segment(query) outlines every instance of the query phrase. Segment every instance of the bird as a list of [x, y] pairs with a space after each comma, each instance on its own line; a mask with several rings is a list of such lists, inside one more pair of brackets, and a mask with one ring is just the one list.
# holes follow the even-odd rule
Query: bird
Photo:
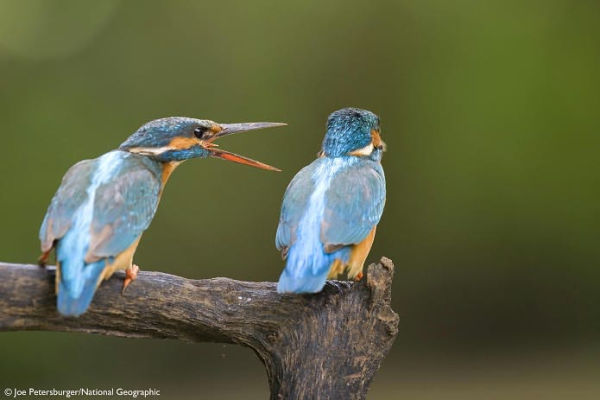
[[57, 264], [55, 285], [58, 312], [65, 316], [79, 316], [87, 310], [97, 287], [117, 270], [126, 270], [123, 290], [136, 278], [139, 267], [133, 263], [133, 257], [143, 232], [148, 228], [155, 214], [166, 183], [174, 169], [184, 161], [194, 158], [214, 157], [267, 170], [280, 171], [276, 168], [240, 155], [220, 149], [213, 141], [224, 136], [238, 132], [287, 125], [283, 123], [263, 122], [225, 124], [208, 120], [183, 117], [168, 117], [154, 120], [143, 125], [123, 142], [118, 148], [95, 159], [81, 161], [72, 166], [66, 173], [47, 210], [39, 232], [42, 254], [39, 259], [39, 265], [44, 266], [54, 248]]
[[321, 291], [327, 280], [344, 273], [351, 279], [360, 280], [363, 276], [362, 269], [373, 243], [377, 225], [382, 215], [386, 199], [385, 175], [381, 163], [385, 145], [381, 138], [379, 117], [370, 111], [357, 108], [343, 108], [330, 114], [320, 152], [314, 161], [299, 171], [290, 182], [284, 194], [276, 236], [276, 246], [286, 263], [277, 285], [278, 293], [315, 293]]

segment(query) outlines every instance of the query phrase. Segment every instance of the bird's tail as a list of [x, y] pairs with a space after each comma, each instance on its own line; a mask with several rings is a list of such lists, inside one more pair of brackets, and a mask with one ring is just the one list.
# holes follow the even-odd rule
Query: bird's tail
[[57, 274], [57, 286], [58, 290], [57, 297], [57, 308], [60, 314], [67, 316], [78, 316], [84, 313], [88, 309], [105, 266], [104, 260], [89, 264], [85, 263], [81, 255], [72, 255], [75, 257], [70, 257], [59, 244], [57, 251], [57, 258], [59, 271]]
[[344, 259], [346, 256], [344, 250], [331, 253], [325, 253], [321, 247], [310, 252], [302, 251], [303, 249], [294, 245], [289, 249], [286, 266], [279, 279], [277, 289], [278, 293], [315, 293], [321, 291], [325, 284], [331, 267], [334, 261], [338, 258]]

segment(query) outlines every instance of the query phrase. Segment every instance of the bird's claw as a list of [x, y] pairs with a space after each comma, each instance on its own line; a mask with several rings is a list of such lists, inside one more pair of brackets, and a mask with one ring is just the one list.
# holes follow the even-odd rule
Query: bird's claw
[[354, 281], [358, 282], [358, 281], [362, 280], [363, 276], [364, 276], [362, 271], [361, 271], [354, 277]]
[[130, 283], [136, 279], [137, 279], [137, 275], [139, 271], [139, 266], [132, 264], [132, 266], [126, 269], [125, 274], [126, 272], [126, 276], [124, 280], [122, 290], [122, 294], [124, 293], [126, 288], [128, 287]]
[[43, 252], [38, 259], [38, 266], [42, 268], [45, 268], [49, 257], [51, 252], [52, 251], [46, 251], [48, 252]]

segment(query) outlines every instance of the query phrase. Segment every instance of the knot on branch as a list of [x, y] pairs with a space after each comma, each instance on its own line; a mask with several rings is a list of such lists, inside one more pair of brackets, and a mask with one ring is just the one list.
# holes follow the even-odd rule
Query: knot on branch
[[366, 280], [366, 285], [371, 291], [371, 300], [373, 308], [376, 308], [377, 318], [385, 325], [387, 333], [394, 338], [397, 335], [398, 331], [399, 318], [398, 314], [394, 312], [391, 306], [391, 299], [392, 283], [394, 272], [394, 266], [392, 260], [386, 257], [382, 257], [378, 263], [369, 265], [367, 269]]

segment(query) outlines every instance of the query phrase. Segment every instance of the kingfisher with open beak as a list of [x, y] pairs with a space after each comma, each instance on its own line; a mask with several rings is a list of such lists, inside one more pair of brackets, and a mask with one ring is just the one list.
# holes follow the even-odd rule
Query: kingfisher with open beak
[[127, 270], [123, 290], [136, 277], [138, 268], [133, 262], [133, 257], [143, 232], [148, 228], [155, 214], [165, 185], [173, 170], [186, 159], [214, 157], [273, 171], [280, 171], [266, 164], [220, 149], [213, 141], [218, 138], [238, 132], [285, 125], [271, 122], [220, 124], [212, 121], [181, 117], [169, 117], [155, 120], [143, 125], [117, 149], [92, 160], [84, 160], [71, 167], [65, 175], [47, 211], [39, 233], [42, 253], [39, 264], [44, 266], [52, 250], [56, 249], [57, 272], [56, 276], [57, 308], [60, 313], [67, 316], [78, 316], [86, 311], [99, 284], [110, 277], [116, 270]]
[[381, 139], [379, 118], [370, 111], [354, 108], [346, 108], [333, 112], [328, 119], [326, 133], [317, 159], [297, 173], [288, 186], [284, 196], [276, 238], [276, 244], [287, 264], [280, 277], [277, 288], [279, 293], [312, 293], [321, 291], [327, 278], [334, 278], [345, 271], [349, 278], [361, 280], [363, 266], [373, 242], [377, 225], [383, 212], [386, 196], [385, 178], [381, 160], [385, 145]]

